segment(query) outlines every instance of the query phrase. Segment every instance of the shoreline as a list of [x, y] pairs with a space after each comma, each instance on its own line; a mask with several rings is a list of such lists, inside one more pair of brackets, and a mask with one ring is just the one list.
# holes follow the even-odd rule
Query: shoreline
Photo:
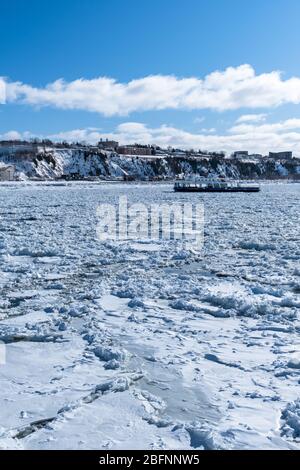
[[[30, 179], [24, 180], [4, 181], [0, 181], [0, 187], [17, 185], [35, 185], [64, 186], [68, 186], [85, 183], [86, 184], [102, 185], [113, 184], [119, 184], [128, 186], [141, 185], [173, 185], [178, 179], [174, 178], [172, 179], [156, 181], [133, 180], [135, 181], [111, 180], [101, 180], [79, 179], [73, 180], [51, 179]], [[300, 179], [293, 179], [289, 178], [285, 179], [280, 178], [278, 179], [244, 179], [238, 178], [236, 179], [232, 179], [232, 181], [255, 182], [261, 184], [270, 184], [274, 183], [279, 184], [289, 184], [300, 183]]]

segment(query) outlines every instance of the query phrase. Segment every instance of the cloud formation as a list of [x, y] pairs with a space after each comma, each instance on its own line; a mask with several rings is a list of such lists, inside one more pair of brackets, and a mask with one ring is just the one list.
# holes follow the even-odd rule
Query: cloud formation
[[4, 104], [6, 100], [6, 84], [3, 78], [1, 76], [0, 79], [0, 104]]
[[260, 114], [249, 114], [243, 115], [238, 118], [236, 122], [238, 123], [249, 122], [261, 122], [266, 120], [267, 115], [266, 113], [262, 113]]
[[[21, 133], [17, 131], [12, 130], [1, 134], [0, 135], [0, 140], [18, 140], [25, 139], [25, 134], [27, 133]], [[32, 137], [30, 136], [32, 135], [28, 133], [28, 138]]]
[[273, 123], [268, 124], [268, 123], [259, 125], [255, 124], [247, 124], [242, 123], [234, 126], [229, 129], [229, 132], [233, 134], [249, 134], [247, 135], [255, 134], [256, 136], [259, 134], [266, 136], [270, 134], [285, 132], [293, 130], [300, 130], [300, 119], [292, 118], [294, 119], [288, 119], [284, 121]]
[[116, 127], [113, 132], [105, 133], [101, 129], [93, 128], [76, 129], [49, 135], [35, 135], [29, 132], [21, 133], [13, 131], [0, 135], [0, 139], [16, 138], [45, 137], [55, 140], [72, 142], [83, 141], [90, 143], [96, 143], [102, 138], [114, 139], [124, 144], [134, 143], [153, 144], [163, 147], [171, 146], [177, 148], [216, 151], [223, 151], [230, 153], [236, 150], [247, 150], [251, 153], [261, 153], [265, 156], [269, 151], [292, 150], [296, 156], [300, 156], [300, 119], [289, 119], [278, 123], [266, 124], [241, 124], [233, 127], [223, 134], [201, 132], [196, 134], [185, 130], [165, 125], [157, 127], [151, 127], [139, 122], [125, 122]]
[[47, 85], [43, 88], [39, 88], [20, 82], [6, 82], [6, 88], [7, 102], [23, 103], [35, 106], [50, 106], [62, 109], [76, 109], [100, 113], [107, 116], [120, 115], [127, 115], [135, 111], [141, 111], [171, 109], [183, 109], [187, 110], [206, 109], [221, 111], [243, 108], [268, 108], [278, 106], [285, 103], [300, 104], [300, 78], [294, 77], [284, 80], [279, 70], [257, 75], [252, 66], [246, 64], [236, 67], [229, 67], [223, 71], [216, 71], [204, 77], [178, 78], [174, 76], [155, 75], [133, 80], [126, 83], [119, 82], [112, 78], [102, 77], [89, 80], [82, 78], [69, 82], [60, 79]]

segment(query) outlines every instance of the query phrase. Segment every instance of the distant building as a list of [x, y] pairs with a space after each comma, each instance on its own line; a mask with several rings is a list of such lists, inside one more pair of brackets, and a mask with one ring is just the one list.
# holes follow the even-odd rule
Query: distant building
[[14, 142], [14, 141], [8, 142], [10, 141], [4, 141], [0, 142], [0, 156], [12, 155], [19, 154], [23, 154], [36, 151], [37, 145], [33, 143]]
[[133, 155], [148, 156], [152, 155], [152, 149], [151, 147], [143, 146], [127, 145], [123, 145], [125, 146], [119, 146], [117, 150], [118, 154], [129, 155]]
[[14, 179], [15, 171], [15, 167], [12, 165], [0, 165], [0, 181], [13, 181]]
[[8, 141], [2, 141], [0, 144], [0, 161], [8, 165], [13, 164], [17, 162], [32, 161], [35, 155], [38, 148], [36, 144], [32, 143]]
[[288, 160], [293, 158], [293, 154], [292, 151], [284, 151], [280, 152], [269, 152], [269, 158], [277, 159], [279, 160], [281, 159]]
[[233, 158], [244, 158], [249, 156], [249, 152], [247, 151], [236, 151], [232, 154]]
[[107, 150], [116, 151], [118, 147], [119, 143], [117, 141], [111, 140], [107, 140], [109, 139], [103, 140], [102, 139], [98, 142], [98, 146], [100, 149]]

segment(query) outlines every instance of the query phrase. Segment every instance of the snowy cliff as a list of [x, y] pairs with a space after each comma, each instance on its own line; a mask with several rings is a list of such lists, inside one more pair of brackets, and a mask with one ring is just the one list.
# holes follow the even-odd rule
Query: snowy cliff
[[214, 176], [218, 175], [235, 178], [249, 179], [300, 179], [300, 159], [282, 161], [266, 158], [259, 160], [247, 160], [225, 159], [220, 156], [213, 156], [209, 158], [198, 158], [185, 156], [175, 157], [170, 155], [162, 156], [126, 156], [104, 151], [86, 148], [68, 148], [37, 148], [32, 152], [21, 153], [15, 152], [8, 155], [0, 155], [0, 161], [11, 164], [15, 166], [17, 179], [47, 179], [100, 177], [105, 178], [127, 178], [142, 179], [172, 178], [178, 175], [188, 175], [197, 174], [203, 176]]

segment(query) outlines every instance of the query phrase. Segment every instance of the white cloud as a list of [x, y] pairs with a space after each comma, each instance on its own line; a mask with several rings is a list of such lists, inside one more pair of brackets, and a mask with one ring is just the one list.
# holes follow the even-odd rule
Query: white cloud
[[201, 131], [201, 133], [215, 133], [216, 131], [216, 129], [214, 128], [202, 128]]
[[[102, 135], [97, 128], [86, 128], [84, 129], [76, 129], [72, 130], [49, 135], [46, 137], [56, 141], [79, 142], [85, 141], [91, 143], [95, 143], [101, 139]], [[37, 137], [42, 138], [45, 136], [38, 136]]]
[[230, 133], [237, 134], [235, 133], [244, 134], [261, 134], [266, 135], [274, 133], [287, 132], [285, 131], [300, 129], [300, 119], [294, 119], [290, 119], [276, 123], [255, 125], [256, 124], [240, 124], [233, 127], [229, 129]]
[[19, 140], [23, 138], [23, 135], [17, 131], [12, 130], [5, 133], [1, 134], [0, 135], [0, 140]]
[[77, 109], [102, 113], [107, 116], [118, 115], [127, 115], [132, 112], [139, 111], [170, 109], [211, 109], [220, 111], [244, 108], [268, 108], [287, 103], [300, 104], [300, 78], [296, 77], [283, 80], [280, 72], [276, 71], [256, 75], [255, 70], [249, 65], [245, 64], [238, 67], [230, 67], [223, 71], [216, 71], [206, 76], [202, 79], [194, 77], [188, 78], [178, 78], [174, 76], [155, 75], [133, 80], [126, 83], [121, 83], [111, 78], [101, 77], [89, 80], [81, 78], [68, 83], [61, 79], [49, 84], [43, 88], [39, 88], [19, 82], [6, 82], [7, 102], [25, 103], [35, 106], [50, 106], [65, 109]]
[[259, 114], [248, 114], [240, 116], [236, 121], [237, 123], [248, 122], [261, 122], [266, 120], [267, 115], [266, 113], [263, 113]]
[[205, 118], [206, 117], [197, 117], [194, 119], [194, 123], [196, 123], [196, 124], [204, 122]]
[[[94, 128], [75, 129], [50, 135], [36, 135], [40, 138], [46, 137], [53, 140], [84, 141], [92, 143], [96, 143], [101, 138], [107, 138], [116, 140], [124, 144], [134, 143], [153, 144], [163, 147], [171, 146], [181, 148], [190, 149], [190, 148], [213, 151], [226, 151], [228, 154], [238, 149], [247, 150], [251, 153], [261, 153], [265, 155], [270, 151], [291, 150], [300, 157], [300, 119], [290, 119], [280, 122], [268, 124], [241, 124], [233, 127], [223, 134], [211, 133], [206, 132], [194, 133], [185, 130], [170, 126], [164, 125], [157, 127], [151, 127], [139, 122], [125, 122], [119, 125], [111, 132], [107, 133], [100, 129]], [[19, 138], [29, 138], [35, 136], [30, 132], [19, 133], [16, 131], [12, 131], [5, 134], [0, 135], [0, 139]]]
[[119, 125], [117, 128], [120, 133], [125, 133], [137, 135], [144, 134], [146, 129], [146, 127], [144, 124], [136, 122], [127, 122]]
[[3, 78], [1, 76], [0, 79], [0, 104], [4, 104], [6, 100], [6, 84]]
[[290, 119], [279, 123], [258, 125], [241, 125], [231, 129], [225, 134], [215, 134], [201, 133], [197, 134], [173, 127], [164, 125], [154, 128], [149, 127], [141, 123], [130, 122], [121, 124], [112, 133], [105, 133], [98, 131], [94, 131], [87, 129], [80, 129], [51, 136], [51, 138], [71, 140], [84, 140], [88, 142], [95, 143], [101, 138], [111, 138], [125, 144], [134, 143], [155, 144], [164, 147], [170, 146], [188, 149], [192, 148], [213, 151], [225, 151], [229, 153], [239, 149], [245, 149], [250, 151], [248, 152], [267, 154], [269, 151], [292, 150], [295, 154], [300, 156], [300, 120], [296, 119]]

